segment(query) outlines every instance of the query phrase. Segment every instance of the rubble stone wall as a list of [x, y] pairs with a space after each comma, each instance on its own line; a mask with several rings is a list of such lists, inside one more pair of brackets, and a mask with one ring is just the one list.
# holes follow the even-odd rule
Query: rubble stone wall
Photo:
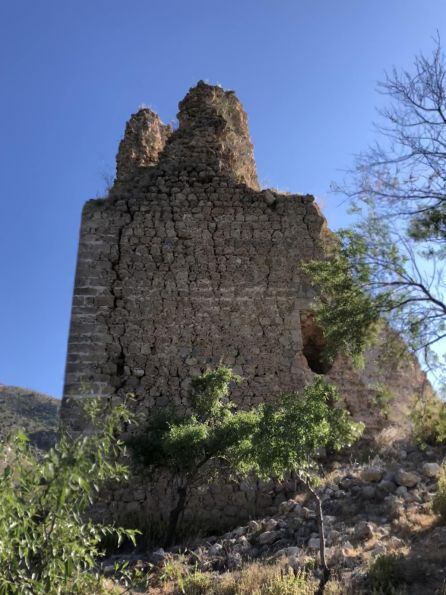
[[[108, 198], [89, 201], [83, 209], [61, 418], [75, 429], [82, 430], [82, 422], [76, 414], [75, 401], [88, 393], [118, 400], [131, 391], [135, 396], [134, 407], [144, 419], [154, 407], [162, 407], [173, 401], [186, 407], [190, 379], [207, 368], [225, 364], [246, 379], [231, 395], [242, 408], [273, 399], [285, 392], [293, 392], [303, 387], [317, 369], [311, 361], [320, 345], [320, 333], [311, 330], [312, 320], [308, 313], [313, 296], [300, 271], [300, 261], [320, 256], [319, 240], [327, 226], [312, 196], [283, 194], [270, 190], [259, 190], [246, 115], [234, 94], [200, 82], [180, 104], [179, 128], [172, 132], [147, 108], [132, 116], [117, 155], [117, 180]], [[189, 512], [207, 526], [227, 525], [271, 508], [284, 497], [281, 486], [227, 482], [196, 494]], [[103, 494], [101, 515], [108, 510], [114, 517], [139, 526], [154, 515], [165, 517], [170, 504], [170, 486], [161, 480], [155, 486], [141, 474], [127, 487]], [[366, 412], [375, 421], [381, 416], [373, 407], [373, 392], [348, 362], [337, 362], [331, 372], [358, 418]]]

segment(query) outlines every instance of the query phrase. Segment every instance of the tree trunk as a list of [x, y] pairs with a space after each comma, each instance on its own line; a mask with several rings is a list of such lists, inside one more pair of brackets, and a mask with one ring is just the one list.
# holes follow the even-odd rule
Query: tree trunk
[[165, 543], [165, 547], [169, 547], [174, 544], [177, 532], [178, 522], [181, 514], [184, 510], [186, 504], [187, 492], [187, 487], [180, 487], [177, 489], [178, 497], [177, 504], [171, 511], [169, 517], [169, 521]]
[[316, 595], [323, 595], [326, 583], [328, 582], [330, 575], [330, 570], [326, 561], [326, 548], [325, 537], [324, 520], [321, 499], [315, 490], [306, 482], [304, 482], [316, 502], [316, 510], [320, 547], [319, 545], [322, 575]]

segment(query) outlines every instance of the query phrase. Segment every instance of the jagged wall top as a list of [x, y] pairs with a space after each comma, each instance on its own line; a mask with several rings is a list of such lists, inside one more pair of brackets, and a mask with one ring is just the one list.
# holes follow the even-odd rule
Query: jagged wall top
[[117, 180], [121, 180], [136, 173], [138, 168], [152, 166], [156, 164], [160, 153], [163, 149], [167, 139], [172, 133], [171, 127], [162, 123], [158, 115], [149, 108], [142, 108], [132, 115], [126, 125], [124, 136], [120, 143], [118, 153], [116, 159], [116, 176]]
[[154, 112], [145, 108], [132, 115], [126, 127], [125, 135], [120, 145], [117, 157], [117, 181], [144, 168], [155, 165], [164, 171], [193, 171], [203, 178], [218, 174], [226, 175], [254, 189], [259, 189], [252, 145], [248, 129], [247, 116], [240, 102], [232, 91], [225, 91], [221, 87], [210, 85], [200, 81], [195, 87], [191, 88], [185, 98], [180, 102], [178, 115], [179, 127], [172, 133], [170, 126], [165, 126]]

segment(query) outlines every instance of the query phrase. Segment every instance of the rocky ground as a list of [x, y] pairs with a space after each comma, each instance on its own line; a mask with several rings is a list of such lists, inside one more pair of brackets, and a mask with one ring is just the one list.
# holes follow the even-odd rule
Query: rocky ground
[[[400, 444], [363, 463], [339, 459], [326, 463], [320, 491], [325, 517], [328, 565], [332, 568], [338, 587], [337, 593], [400, 593], [417, 594], [442, 593], [446, 582], [446, 528], [431, 508], [444, 454], [442, 449], [421, 449], [412, 444]], [[256, 519], [221, 536], [212, 536], [166, 551], [162, 548], [108, 558], [104, 570], [110, 573], [114, 561], [124, 559], [150, 574], [151, 592], [188, 592], [193, 593], [220, 592], [209, 588], [188, 591], [174, 586], [175, 579], [166, 575], [166, 568], [182, 568], [180, 573], [198, 572], [212, 578], [213, 583], [252, 564], [272, 565], [280, 563], [281, 567], [297, 575], [304, 572], [318, 579], [317, 563], [319, 543], [314, 502], [302, 491], [292, 499], [281, 503], [276, 515], [266, 518]], [[376, 566], [379, 555], [390, 555], [390, 560], [386, 557]], [[163, 581], [171, 582], [170, 589], [163, 589]]]

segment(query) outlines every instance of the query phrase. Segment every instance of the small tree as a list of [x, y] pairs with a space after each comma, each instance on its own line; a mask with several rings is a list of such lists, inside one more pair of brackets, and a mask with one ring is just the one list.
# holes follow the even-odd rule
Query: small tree
[[140, 460], [151, 469], [168, 471], [176, 488], [176, 499], [170, 514], [166, 543], [170, 546], [175, 538], [179, 519], [186, 506], [192, 488], [215, 480], [226, 467], [243, 476], [254, 474], [264, 479], [282, 479], [291, 472], [296, 472], [316, 503], [320, 540], [321, 562], [326, 580], [329, 576], [325, 556], [325, 542], [321, 501], [315, 486], [317, 471], [316, 457], [322, 447], [337, 451], [350, 444], [362, 434], [363, 424], [352, 422], [349, 413], [339, 405], [339, 396], [335, 388], [319, 377], [299, 395], [285, 395], [278, 404], [261, 405], [248, 411], [236, 411], [234, 404], [227, 399], [231, 382], [240, 380], [227, 368], [219, 368], [193, 380], [191, 396], [192, 413], [180, 416], [171, 411], [162, 412], [152, 419], [145, 433], [133, 439], [131, 444]]
[[0, 593], [9, 594], [21, 593], [44, 594], [81, 594], [97, 592], [99, 578], [93, 573], [97, 560], [103, 553], [100, 546], [104, 536], [115, 536], [119, 544], [125, 536], [134, 542], [136, 532], [86, 520], [84, 515], [94, 495], [105, 481], [127, 478], [127, 468], [119, 460], [123, 452], [123, 444], [115, 437], [124, 424], [132, 420], [124, 404], [105, 413], [99, 400], [87, 400], [84, 411], [91, 424], [91, 433], [73, 438], [64, 431], [55, 445], [49, 452], [39, 455], [32, 449], [25, 435], [20, 433], [0, 444], [0, 463], [2, 470], [0, 477]]
[[446, 337], [446, 281], [444, 265], [446, 241], [446, 62], [437, 37], [431, 56], [418, 55], [410, 71], [393, 70], [378, 87], [388, 99], [388, 106], [381, 111], [377, 129], [377, 143], [357, 157], [345, 183], [334, 188], [347, 196], [357, 217], [353, 228], [339, 232], [337, 247], [328, 250], [326, 261], [310, 263], [304, 267], [317, 288], [320, 297], [316, 313], [332, 347], [360, 358], [381, 317], [420, 355], [425, 366], [441, 374], [446, 368], [437, 355]]
[[352, 231], [343, 230], [336, 235], [332, 234], [325, 244], [325, 258], [321, 260], [313, 260], [302, 264], [302, 269], [309, 277], [317, 292], [317, 296], [314, 303], [316, 318], [323, 330], [326, 343], [324, 357], [331, 363], [339, 352], [352, 358], [357, 365], [361, 365], [365, 349], [375, 340], [380, 321], [384, 311], [392, 308], [391, 292], [381, 292], [376, 296], [370, 289], [374, 270], [370, 260], [369, 247], [364, 237]]
[[193, 379], [191, 384], [190, 405], [190, 413], [184, 414], [173, 408], [157, 412], [150, 420], [145, 432], [129, 440], [129, 444], [133, 450], [138, 460], [152, 472], [167, 472], [174, 487], [174, 504], [170, 512], [165, 544], [172, 545], [177, 535], [179, 521], [186, 508], [191, 492], [195, 487], [212, 482], [228, 467], [235, 470], [241, 467], [252, 436], [257, 426], [259, 418], [259, 410], [237, 411], [234, 404], [228, 398], [231, 383], [241, 381], [229, 368], [221, 367], [214, 371], [208, 371], [201, 376]]
[[320, 551], [321, 565], [324, 573], [323, 584], [328, 580], [329, 570], [326, 562], [325, 551], [324, 521], [321, 500], [316, 489], [317, 467], [317, 456], [322, 447], [337, 451], [352, 444], [362, 434], [363, 424], [353, 422], [348, 411], [340, 406], [337, 389], [319, 377], [312, 384], [306, 387], [301, 395], [287, 395], [276, 405], [267, 405], [262, 408], [262, 414], [255, 433], [252, 438], [249, 453], [245, 452], [243, 468], [245, 472], [254, 472], [261, 477], [266, 478], [274, 477], [282, 479], [291, 472], [295, 472], [315, 501], [320, 541]]

